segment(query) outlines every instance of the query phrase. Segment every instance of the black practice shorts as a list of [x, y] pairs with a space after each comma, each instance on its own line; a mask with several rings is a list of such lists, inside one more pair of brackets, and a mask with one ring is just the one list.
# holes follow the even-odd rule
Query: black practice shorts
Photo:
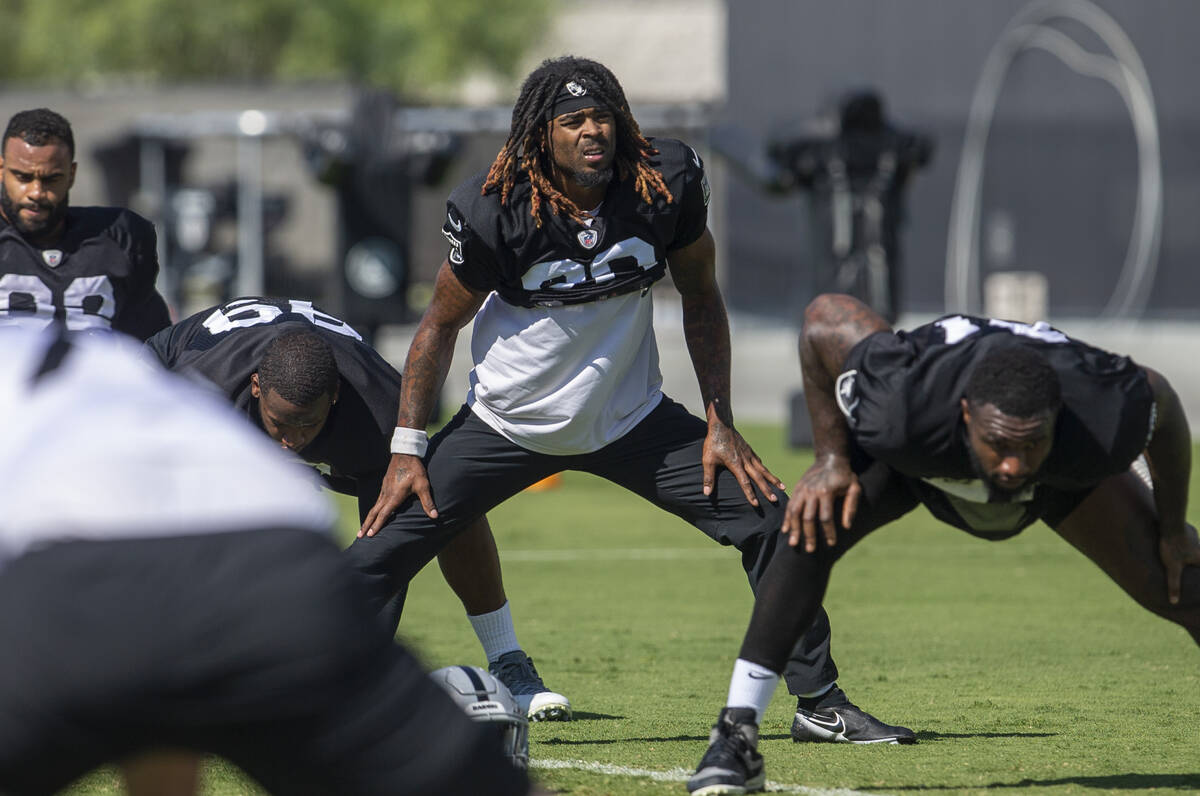
[[574, 470], [592, 473], [618, 484], [697, 527], [719, 543], [737, 547], [752, 585], [756, 583], [774, 548], [788, 496], [780, 489], [778, 504], [760, 495], [758, 508], [749, 504], [734, 476], [725, 468], [719, 468], [712, 496], [703, 495], [702, 451], [708, 424], [665, 396], [654, 410], [623, 437], [592, 453], [557, 456], [533, 452], [516, 445], [487, 425], [466, 406], [432, 439], [425, 461], [439, 518], [430, 520], [415, 497], [409, 499], [375, 536], [356, 539], [346, 551], [351, 564], [363, 577], [373, 607], [378, 610], [470, 522], [535, 482], [561, 471]]
[[156, 539], [63, 542], [17, 557], [0, 570], [0, 774], [0, 794], [50, 794], [98, 765], [156, 749], [187, 749], [224, 756], [276, 794], [518, 794], [527, 792], [527, 778], [504, 761], [497, 744], [435, 685], [411, 656], [382, 635], [338, 549], [329, 539], [308, 531], [266, 530]]

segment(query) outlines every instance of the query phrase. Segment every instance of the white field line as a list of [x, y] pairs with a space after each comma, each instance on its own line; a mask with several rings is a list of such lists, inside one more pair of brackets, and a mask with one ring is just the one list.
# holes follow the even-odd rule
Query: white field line
[[716, 545], [710, 548], [695, 549], [687, 548], [571, 549], [547, 550], [500, 550], [500, 559], [505, 562], [541, 562], [679, 560], [713, 559], [734, 557], [738, 554], [733, 548]]
[[[679, 768], [664, 770], [642, 769], [584, 760], [535, 759], [530, 761], [531, 768], [554, 769], [567, 769], [616, 776], [641, 777], [661, 782], [685, 782], [693, 774], [691, 770]], [[766, 786], [767, 792], [804, 794], [808, 796], [875, 796], [875, 794], [849, 789], [826, 789], [767, 781]]]

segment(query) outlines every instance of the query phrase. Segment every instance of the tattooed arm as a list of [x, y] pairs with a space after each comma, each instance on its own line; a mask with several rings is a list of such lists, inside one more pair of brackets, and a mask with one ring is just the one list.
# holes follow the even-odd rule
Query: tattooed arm
[[715, 484], [718, 467], [726, 467], [737, 480], [747, 500], [753, 505], [759, 505], [754, 486], [773, 502], [778, 501], [776, 490], [785, 487], [765, 466], [735, 428], [730, 403], [730, 338], [727, 314], [715, 276], [715, 243], [708, 229], [694, 242], [669, 254], [668, 262], [674, 283], [681, 295], [685, 338], [697, 377], [708, 423], [708, 431], [703, 448], [703, 493], [711, 494]]
[[806, 551], [813, 552], [817, 546], [817, 523], [822, 528], [827, 545], [836, 543], [835, 502], [843, 497], [842, 526], [848, 528], [852, 522], [861, 490], [849, 460], [849, 429], [836, 401], [836, 382], [851, 348], [873, 333], [891, 330], [886, 321], [862, 302], [847, 295], [827, 294], [815, 298], [807, 308], [800, 340], [800, 357], [806, 401], [812, 422], [815, 462], [793, 489], [781, 531], [788, 535], [788, 543], [795, 547], [803, 536]]
[[[486, 296], [470, 290], [454, 274], [448, 262], [444, 262], [438, 272], [433, 297], [419, 325], [408, 353], [403, 375], [397, 426], [424, 430], [448, 371], [458, 333], [474, 316]], [[373, 536], [405, 499], [415, 492], [428, 516], [436, 518], [437, 512], [422, 459], [415, 455], [393, 454], [376, 503], [368, 513], [359, 531], [358, 536]]]

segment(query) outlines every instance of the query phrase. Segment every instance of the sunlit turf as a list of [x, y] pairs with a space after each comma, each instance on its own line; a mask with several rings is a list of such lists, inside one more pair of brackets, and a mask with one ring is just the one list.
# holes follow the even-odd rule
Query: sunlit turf
[[[1200, 654], [1187, 634], [1138, 607], [1088, 561], [1041, 524], [1006, 542], [985, 543], [938, 523], [921, 509], [869, 538], [838, 564], [827, 599], [842, 685], [854, 701], [885, 719], [917, 729], [919, 744], [907, 748], [793, 744], [788, 734], [793, 704], [781, 686], [761, 727], [768, 780], [781, 786], [893, 793], [927, 790], [947, 794], [1022, 792], [1054, 794], [1145, 791], [1200, 792]], [[568, 695], [576, 708], [575, 722], [532, 726], [534, 773], [543, 786], [578, 796], [685, 793], [682, 781], [704, 750], [709, 727], [724, 699], [731, 667], [752, 602], [736, 553], [629, 493], [589, 476], [569, 472], [555, 490], [521, 495], [491, 513], [520, 640], [551, 687]], [[460, 605], [432, 565], [418, 576], [411, 590], [400, 636], [431, 666], [485, 662]], [[742, 429], [769, 466], [790, 485], [811, 460], [808, 452], [788, 450], [778, 427]], [[217, 760], [206, 769], [205, 794], [255, 793], [252, 784]], [[85, 779], [72, 793], [116, 793], [115, 777], [107, 769]], [[612, 766], [606, 774], [582, 770], [591, 763]], [[665, 782], [628, 772], [658, 772]], [[352, 507], [347, 504], [346, 532], [353, 524]]]

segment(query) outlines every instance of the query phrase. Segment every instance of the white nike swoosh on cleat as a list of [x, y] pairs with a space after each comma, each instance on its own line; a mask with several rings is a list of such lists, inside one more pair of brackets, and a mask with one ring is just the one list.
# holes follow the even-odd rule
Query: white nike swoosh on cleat
[[831, 722], [824, 718], [816, 715], [806, 714], [802, 715], [802, 719], [806, 722], [815, 725], [819, 728], [828, 732], [834, 735], [838, 735], [844, 733], [846, 729], [844, 721], [840, 714], [836, 711], [832, 711], [836, 720]]

